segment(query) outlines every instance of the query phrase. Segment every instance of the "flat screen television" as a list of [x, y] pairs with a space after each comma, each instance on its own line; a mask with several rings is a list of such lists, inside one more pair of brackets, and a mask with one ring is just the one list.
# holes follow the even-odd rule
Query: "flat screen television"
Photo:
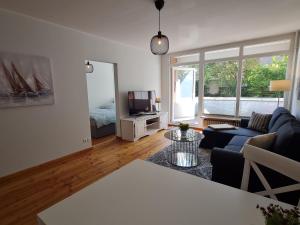
[[155, 102], [156, 96], [155, 91], [129, 91], [128, 94], [128, 98], [129, 114], [132, 115], [141, 115], [154, 114], [156, 113], [156, 109]]

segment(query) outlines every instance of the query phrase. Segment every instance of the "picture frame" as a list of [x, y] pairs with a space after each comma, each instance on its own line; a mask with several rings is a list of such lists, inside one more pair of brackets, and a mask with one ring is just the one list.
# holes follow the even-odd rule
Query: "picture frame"
[[4, 52], [0, 52], [0, 108], [22, 107], [29, 106], [54, 104], [54, 92], [50, 59], [46, 57], [26, 54]]

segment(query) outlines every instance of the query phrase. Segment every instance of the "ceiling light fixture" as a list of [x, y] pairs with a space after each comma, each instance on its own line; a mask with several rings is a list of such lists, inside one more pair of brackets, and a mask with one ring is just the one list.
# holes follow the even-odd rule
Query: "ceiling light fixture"
[[89, 63], [91, 62], [87, 61], [87, 64], [86, 62], [85, 67], [86, 73], [92, 73], [94, 70], [93, 65]]
[[169, 42], [168, 37], [162, 34], [160, 28], [160, 10], [163, 8], [164, 4], [164, 0], [155, 0], [155, 5], [157, 9], [159, 12], [159, 29], [158, 34], [152, 37], [150, 44], [151, 52], [156, 55], [163, 55], [167, 53], [169, 49]]

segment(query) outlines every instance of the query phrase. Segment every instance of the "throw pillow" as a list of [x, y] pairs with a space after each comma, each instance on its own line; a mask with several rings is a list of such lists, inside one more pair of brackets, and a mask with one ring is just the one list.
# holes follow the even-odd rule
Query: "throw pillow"
[[252, 112], [252, 114], [248, 124], [248, 128], [259, 131], [265, 133], [269, 132], [268, 131], [268, 126], [272, 116], [271, 114], [263, 114]]
[[[269, 150], [271, 150], [275, 141], [277, 134], [275, 133], [269, 133], [267, 134], [259, 135], [248, 139], [245, 143], [246, 146], [246, 144], [250, 145], [264, 149]], [[244, 149], [244, 146], [241, 150], [242, 153]]]
[[277, 135], [274, 131], [274, 133], [270, 133], [256, 136], [249, 139], [248, 138], [247, 144], [261, 148], [268, 150], [270, 150], [272, 148], [273, 144], [275, 141]]

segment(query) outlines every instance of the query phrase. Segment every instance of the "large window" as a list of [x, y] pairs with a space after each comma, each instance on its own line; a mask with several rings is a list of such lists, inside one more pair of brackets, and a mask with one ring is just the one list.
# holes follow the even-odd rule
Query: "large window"
[[281, 80], [285, 79], [286, 75], [287, 66], [288, 60], [288, 56], [284, 55], [279, 56], [273, 56], [254, 58], [248, 58], [243, 61], [243, 75], [241, 91], [240, 108], [240, 116], [251, 116], [252, 111], [264, 113], [272, 113], [278, 105], [278, 97], [279, 99], [279, 105], [283, 106], [284, 103], [283, 92], [275, 93], [269, 91], [269, 85], [271, 80]]
[[229, 115], [234, 116], [236, 111], [236, 90], [238, 67], [238, 61], [222, 61], [220, 62], [214, 62], [205, 64], [204, 71], [204, 114]]
[[264, 113], [272, 113], [277, 106], [287, 106], [288, 93], [278, 92], [271, 92], [269, 89], [270, 81], [277, 80], [291, 79], [288, 74], [293, 56], [293, 46], [295, 34], [288, 34], [275, 37], [255, 40], [199, 49], [198, 53], [194, 49], [193, 53], [183, 55], [177, 54], [170, 59], [173, 73], [172, 78], [172, 107], [173, 119], [178, 120], [185, 118], [194, 118], [200, 115], [250, 116], [253, 111]]

